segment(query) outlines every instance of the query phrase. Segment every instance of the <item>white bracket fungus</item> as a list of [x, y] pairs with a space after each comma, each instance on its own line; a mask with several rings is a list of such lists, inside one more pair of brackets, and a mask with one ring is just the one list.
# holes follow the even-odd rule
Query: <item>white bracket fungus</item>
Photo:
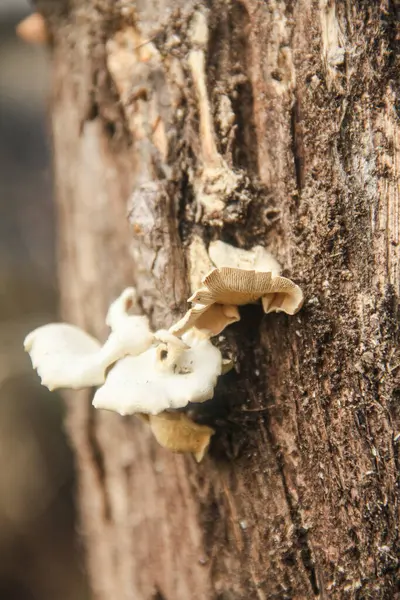
[[105, 365], [108, 366], [127, 355], [136, 356], [150, 347], [153, 341], [153, 335], [150, 330], [148, 320], [146, 316], [132, 315], [128, 314], [130, 309], [136, 304], [136, 296], [134, 288], [126, 288], [120, 297], [111, 304], [106, 317], [106, 323], [111, 329], [111, 333], [101, 351], [102, 359]]
[[[233, 367], [231, 360], [223, 360], [220, 350], [208, 339], [239, 319], [238, 305], [256, 302], [261, 299], [265, 312], [282, 311], [292, 315], [299, 310], [303, 301], [302, 290], [289, 279], [280, 276], [280, 264], [263, 248], [258, 246], [247, 252], [220, 242], [212, 242], [209, 248], [209, 256], [215, 265], [201, 280], [201, 284], [189, 300], [193, 305], [183, 318], [168, 330], [150, 331], [147, 317], [128, 314], [136, 300], [134, 288], [128, 288], [111, 304], [105, 321], [112, 331], [103, 346], [94, 338], [77, 327], [65, 323], [44, 325], [26, 336], [24, 345], [44, 385], [51, 389], [63, 387], [78, 388], [94, 386], [98, 387], [93, 399], [94, 407], [115, 411], [122, 415], [136, 414], [147, 422], [160, 445], [175, 452], [190, 452], [199, 461], [203, 458], [214, 430], [207, 426], [195, 424], [186, 414], [169, 411], [183, 408], [190, 403], [200, 403], [212, 398], [218, 377]], [[193, 246], [191, 281], [195, 281], [196, 246]]]
[[41, 383], [51, 390], [62, 387], [69, 387], [75, 389], [91, 386], [100, 385], [104, 380], [104, 374], [105, 368], [100, 359], [101, 344], [87, 333], [72, 325], [66, 324], [48, 324], [32, 331], [25, 339], [24, 348], [30, 355], [33, 366], [41, 378]]
[[147, 421], [156, 438], [162, 446], [177, 452], [191, 452], [199, 462], [206, 452], [213, 430], [209, 427], [198, 425], [184, 414], [163, 412], [169, 409], [182, 408], [190, 402], [202, 402], [212, 398], [218, 377], [226, 367], [219, 350], [214, 347], [207, 336], [196, 330], [188, 332], [182, 340], [163, 329], [151, 334], [146, 317], [127, 314], [135, 302], [134, 288], [128, 288], [111, 304], [106, 320], [111, 329], [111, 334], [103, 346], [94, 338], [77, 327], [65, 323], [45, 325], [36, 329], [26, 337], [24, 345], [44, 385], [51, 389], [63, 387], [77, 388], [100, 386], [94, 396], [93, 406], [115, 411], [123, 415], [136, 413]]
[[134, 356], [148, 349], [153, 341], [153, 335], [149, 328], [147, 318], [142, 316], [128, 315], [128, 311], [134, 303], [134, 288], [127, 288], [115, 302], [110, 306], [106, 322], [111, 328], [111, 333], [105, 344], [101, 346], [100, 342], [79, 328], [68, 324], [51, 324], [40, 327], [29, 333], [24, 342], [24, 348], [30, 355], [33, 367], [36, 368], [43, 384], [50, 389], [63, 388], [67, 387], [75, 389], [101, 385], [105, 380], [105, 373], [107, 368], [119, 359], [127, 355]]
[[135, 357], [129, 356], [119, 361], [109, 373], [103, 386], [98, 389], [93, 400], [93, 406], [115, 411], [123, 415], [136, 413], [157, 414], [167, 409], [176, 409], [184, 407], [190, 402], [203, 402], [213, 397], [215, 384], [222, 370], [222, 357], [220, 352], [207, 337], [188, 332], [183, 339], [187, 347], [168, 341], [163, 341]]

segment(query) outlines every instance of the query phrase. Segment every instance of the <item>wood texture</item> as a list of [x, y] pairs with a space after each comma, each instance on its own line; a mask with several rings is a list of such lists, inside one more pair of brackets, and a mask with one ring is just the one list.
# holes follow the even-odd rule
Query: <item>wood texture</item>
[[[142, 422], [93, 411], [86, 396], [71, 399], [68, 425], [80, 475], [80, 505], [92, 586], [97, 600], [212, 600], [387, 599], [399, 595], [398, 560], [398, 448], [400, 439], [398, 294], [399, 290], [399, 200], [398, 13], [394, 2], [219, 0], [203, 3], [175, 0], [37, 2], [51, 31], [54, 74], [52, 116], [59, 225], [59, 263], [64, 318], [104, 337], [106, 304], [126, 285], [137, 284], [143, 309], [158, 328], [184, 312], [189, 285], [184, 261], [194, 234], [206, 242], [218, 238], [248, 248], [257, 243], [272, 249], [290, 277], [305, 289], [307, 301], [298, 316], [263, 315], [260, 308], [244, 307], [241, 322], [231, 327], [220, 344], [237, 359], [235, 371], [221, 380], [214, 401], [196, 409], [197, 419], [218, 429], [208, 457], [199, 467], [191, 457], [174, 456], [156, 446]], [[200, 200], [211, 158], [233, 185], [222, 199], [223, 210], [211, 212]], [[190, 51], [204, 52], [207, 109], [199, 105], [201, 83], [195, 81]], [[204, 16], [209, 39], [200, 28]]]

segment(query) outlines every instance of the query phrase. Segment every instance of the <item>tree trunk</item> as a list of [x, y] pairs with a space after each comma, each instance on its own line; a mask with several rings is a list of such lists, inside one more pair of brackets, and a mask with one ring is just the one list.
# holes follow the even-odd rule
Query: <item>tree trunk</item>
[[[398, 293], [399, 289], [399, 219], [398, 14], [394, 0], [371, 2], [340, 0], [208, 0], [105, 0], [37, 1], [52, 34], [53, 80], [52, 119], [59, 228], [59, 261], [63, 317], [104, 338], [106, 306], [126, 285], [136, 285], [141, 307], [156, 328], [169, 326], [186, 308], [190, 277], [196, 276], [195, 244], [220, 239], [247, 249], [259, 243], [274, 252], [288, 275], [306, 291], [306, 303], [298, 316], [263, 315], [260, 307], [244, 307], [241, 320], [216, 342], [235, 358], [235, 370], [220, 380], [214, 400], [198, 408], [197, 419], [217, 428], [208, 457], [198, 466], [191, 457], [175, 455], [158, 447], [141, 421], [92, 409], [86, 393], [70, 400], [68, 426], [79, 470], [81, 522], [87, 548], [88, 567], [95, 600], [374, 599], [399, 598], [399, 515], [398, 458], [400, 438]], [[206, 174], [215, 165], [222, 169], [224, 181], [216, 192]]]

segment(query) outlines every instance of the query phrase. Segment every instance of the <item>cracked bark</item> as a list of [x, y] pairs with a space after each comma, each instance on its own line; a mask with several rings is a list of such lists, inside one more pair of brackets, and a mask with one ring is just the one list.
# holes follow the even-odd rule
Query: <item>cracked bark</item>
[[37, 0], [51, 30], [54, 77], [52, 115], [59, 224], [60, 280], [64, 318], [100, 336], [105, 334], [104, 317], [108, 303], [127, 285], [137, 284], [142, 307], [156, 326], [167, 326], [184, 311], [188, 288], [185, 265], [191, 240], [197, 235], [206, 242], [218, 238], [246, 247], [260, 242], [274, 252], [308, 297], [304, 309], [294, 319], [281, 315], [262, 316], [260, 308], [244, 307], [241, 322], [227, 330], [225, 345], [236, 357], [236, 370], [222, 379], [213, 402], [198, 409], [197, 419], [218, 429], [208, 457], [199, 467], [191, 458], [171, 455], [157, 446], [141, 422], [92, 410], [85, 394], [71, 400], [68, 425], [80, 475], [80, 507], [94, 597], [99, 600], [276, 599], [395, 599], [399, 593], [398, 562], [399, 332], [398, 328], [399, 234], [398, 13], [394, 2], [310, 1], [208, 1], [207, 84], [217, 148], [228, 167], [241, 172], [242, 187], [231, 194], [221, 214], [207, 215], [196, 204], [195, 182], [202, 168], [198, 100], [187, 58], [196, 43], [190, 29], [193, 16], [205, 3], [186, 0], [138, 0], [134, 3], [106, 0], [60, 2]]

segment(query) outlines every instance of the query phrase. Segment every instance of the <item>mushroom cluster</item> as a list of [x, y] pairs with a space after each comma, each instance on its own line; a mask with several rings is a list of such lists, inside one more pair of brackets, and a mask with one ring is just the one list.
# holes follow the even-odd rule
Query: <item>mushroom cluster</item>
[[191, 452], [199, 462], [203, 458], [214, 430], [209, 427], [197, 424], [179, 410], [191, 403], [200, 403], [212, 398], [218, 377], [226, 371], [229, 361], [224, 361], [220, 351], [209, 339], [222, 331], [226, 326], [240, 319], [237, 306], [261, 301], [265, 312], [282, 311], [292, 315], [300, 309], [304, 297], [300, 288], [289, 279], [279, 276], [279, 265], [263, 247], [257, 247], [250, 251], [241, 250], [220, 242], [210, 244], [209, 254], [214, 266], [203, 278], [201, 286], [189, 300], [193, 304], [184, 317], [169, 329], [152, 332], [146, 317], [129, 314], [136, 301], [134, 288], [128, 288], [111, 304], [105, 321], [111, 330], [108, 339], [103, 344], [77, 327], [63, 323], [42, 326], [27, 335], [24, 346], [44, 385], [50, 389], [97, 387], [93, 400], [93, 407], [111, 410], [123, 415], [135, 414], [147, 422], [160, 445], [176, 452]]

